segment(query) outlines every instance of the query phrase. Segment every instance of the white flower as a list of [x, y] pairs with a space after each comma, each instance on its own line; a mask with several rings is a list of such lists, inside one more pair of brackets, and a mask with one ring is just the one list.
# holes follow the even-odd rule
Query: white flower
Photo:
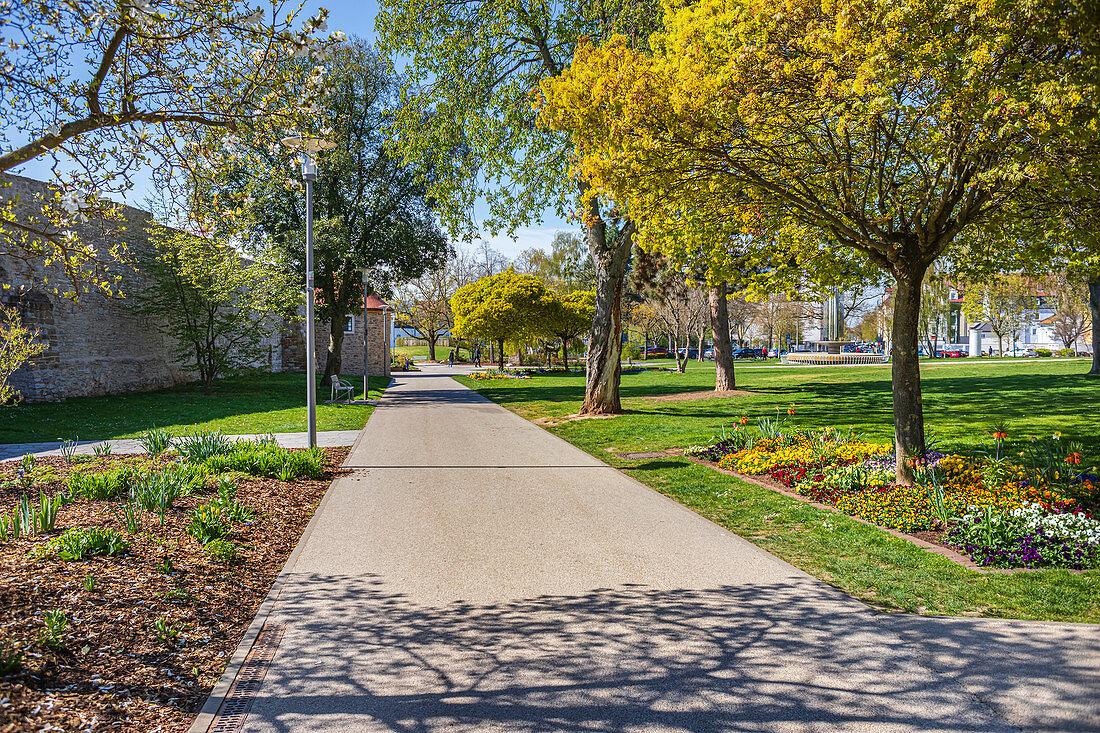
[[264, 18], [264, 12], [262, 8], [257, 8], [256, 10], [247, 16], [243, 17], [240, 21], [241, 24], [245, 26], [256, 26], [263, 22]]

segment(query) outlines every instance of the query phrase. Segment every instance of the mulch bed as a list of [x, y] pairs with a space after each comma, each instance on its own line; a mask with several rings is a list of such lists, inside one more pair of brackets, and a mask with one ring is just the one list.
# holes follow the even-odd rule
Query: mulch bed
[[[228, 539], [239, 546], [239, 560], [230, 566], [213, 559], [185, 531], [188, 510], [217, 496], [215, 491], [179, 499], [161, 527], [155, 514], [146, 511], [142, 533], [127, 537], [124, 525], [110, 510], [120, 502], [78, 500], [61, 508], [53, 534], [0, 543], [0, 655], [10, 648], [23, 649], [23, 669], [0, 678], [0, 731], [186, 731], [219, 677], [332, 480], [350, 449], [328, 448], [323, 479], [284, 481], [243, 476], [236, 480], [238, 501], [256, 513], [252, 523], [235, 523]], [[97, 557], [75, 562], [27, 557], [36, 545], [72, 526], [114, 527], [133, 543], [121, 557]], [[49, 466], [58, 476], [43, 487], [48, 496], [62, 490], [66, 474], [74, 470], [86, 471], [148, 461], [144, 456], [98, 456], [94, 462], [69, 465], [61, 458], [39, 458], [37, 466]], [[41, 643], [46, 611], [63, 610], [69, 621], [56, 647]], [[20, 488], [0, 489], [0, 512], [10, 512], [24, 491]], [[18, 462], [0, 463], [0, 485], [13, 479]], [[164, 639], [155, 631], [158, 618], [180, 633], [175, 639]]]

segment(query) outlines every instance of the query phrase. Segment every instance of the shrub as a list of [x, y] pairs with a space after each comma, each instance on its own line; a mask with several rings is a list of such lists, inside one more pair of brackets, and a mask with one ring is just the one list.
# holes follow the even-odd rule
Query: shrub
[[203, 504], [191, 511], [190, 520], [186, 528], [187, 533], [203, 545], [226, 536], [229, 532], [230, 527], [222, 517], [220, 509], [215, 504]]
[[204, 549], [210, 556], [219, 561], [226, 564], [232, 564], [236, 562], [238, 558], [238, 548], [234, 543], [220, 539], [215, 539], [205, 544]]
[[1050, 349], [1043, 348], [1039, 348], [1034, 350], [1038, 357], [1051, 357], [1053, 353]]
[[113, 529], [96, 527], [82, 528], [77, 527], [66, 530], [61, 536], [48, 541], [34, 550], [31, 554], [36, 557], [54, 556], [65, 561], [78, 561], [90, 556], [115, 556], [123, 554], [129, 547], [129, 543], [123, 540], [119, 532]]
[[158, 457], [171, 448], [173, 439], [171, 434], [168, 430], [159, 428], [153, 428], [141, 434], [139, 438], [139, 442], [142, 446], [148, 455], [154, 458]]
[[74, 472], [68, 478], [67, 484], [70, 494], [78, 495], [88, 500], [99, 501], [113, 499], [126, 490], [132, 478], [132, 471], [128, 466], [115, 469], [92, 473]]
[[233, 441], [219, 432], [212, 433], [208, 432], [201, 432], [191, 436], [183, 436], [177, 440], [176, 449], [184, 459], [190, 462], [203, 462], [213, 456], [227, 454], [233, 451], [235, 446]]

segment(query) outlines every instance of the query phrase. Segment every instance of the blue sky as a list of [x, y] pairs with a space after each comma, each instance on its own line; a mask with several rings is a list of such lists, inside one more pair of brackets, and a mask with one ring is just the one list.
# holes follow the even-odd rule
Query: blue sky
[[[350, 35], [355, 35], [371, 41], [375, 39], [374, 23], [379, 5], [373, 0], [326, 0], [322, 2], [311, 0], [305, 4], [303, 17], [314, 15], [321, 6], [329, 9], [329, 30], [341, 30]], [[568, 222], [558, 217], [555, 211], [547, 209], [543, 214], [542, 221], [516, 230], [514, 239], [506, 235], [482, 236], [482, 240], [489, 241], [494, 248], [513, 260], [523, 249], [537, 247], [549, 250], [551, 241], [556, 233], [563, 230], [579, 232], [580, 226], [575, 222]], [[41, 180], [52, 179], [50, 160], [36, 160], [12, 172]], [[151, 190], [151, 184], [147, 176], [137, 176], [135, 188], [125, 202], [139, 207]], [[484, 212], [484, 207], [475, 207], [475, 217]]]

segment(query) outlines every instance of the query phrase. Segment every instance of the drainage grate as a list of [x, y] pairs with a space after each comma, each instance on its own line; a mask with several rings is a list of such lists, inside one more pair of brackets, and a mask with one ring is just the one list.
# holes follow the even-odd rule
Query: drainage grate
[[284, 632], [285, 624], [276, 623], [263, 626], [230, 688], [211, 725], [208, 729], [208, 733], [237, 733], [242, 727], [258, 692]]

